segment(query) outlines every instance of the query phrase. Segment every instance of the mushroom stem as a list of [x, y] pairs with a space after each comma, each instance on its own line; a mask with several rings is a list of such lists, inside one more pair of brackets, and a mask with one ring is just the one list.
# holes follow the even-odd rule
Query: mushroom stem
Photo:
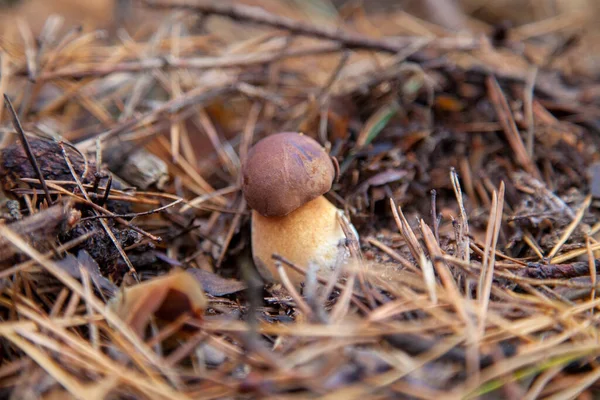
[[[266, 217], [255, 211], [252, 212], [252, 248], [254, 261], [261, 274], [268, 280], [277, 280], [277, 268], [272, 258], [273, 254], [281, 255], [295, 264], [306, 267], [313, 263], [317, 266], [317, 270], [320, 275], [329, 276], [339, 264], [338, 259], [340, 243], [344, 243], [345, 236], [338, 220], [339, 210], [324, 197], [320, 196], [284, 216], [272, 217]], [[294, 284], [298, 286], [304, 280], [304, 276], [295, 271], [288, 269], [287, 273]]]

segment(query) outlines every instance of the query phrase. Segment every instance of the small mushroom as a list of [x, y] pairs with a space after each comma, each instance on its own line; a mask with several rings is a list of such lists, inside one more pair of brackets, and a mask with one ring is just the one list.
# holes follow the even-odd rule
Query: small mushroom
[[[262, 275], [267, 279], [279, 277], [272, 255], [277, 254], [302, 267], [316, 265], [319, 275], [329, 276], [340, 263], [340, 256], [345, 254], [343, 246], [346, 238], [340, 224], [338, 216], [341, 212], [322, 195], [330, 190], [336, 173], [331, 159], [321, 146], [312, 138], [298, 133], [287, 132], [272, 135], [260, 140], [249, 152], [243, 167], [242, 189], [247, 203], [252, 210], [252, 250], [254, 262]], [[295, 285], [299, 285], [304, 279], [303, 275], [288, 268], [286, 272]]]

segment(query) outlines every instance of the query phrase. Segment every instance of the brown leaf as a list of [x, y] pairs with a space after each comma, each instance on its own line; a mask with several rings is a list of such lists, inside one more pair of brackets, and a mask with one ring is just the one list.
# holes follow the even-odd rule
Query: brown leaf
[[238, 292], [245, 290], [247, 286], [243, 282], [236, 280], [223, 278], [213, 273], [201, 269], [193, 268], [186, 271], [188, 272], [197, 279], [207, 293], [214, 296], [222, 296]]
[[202, 287], [197, 279], [187, 272], [179, 270], [167, 275], [155, 278], [125, 289], [112, 305], [116, 312], [138, 335], [142, 336], [153, 315], [160, 321], [170, 322], [187, 313], [201, 317], [207, 305], [207, 301]]
[[115, 285], [101, 274], [99, 267], [95, 260], [91, 257], [87, 251], [80, 250], [76, 259], [72, 254], [69, 254], [62, 260], [56, 263], [74, 278], [81, 279], [81, 268], [86, 270], [89, 274], [94, 285], [99, 289], [104, 291], [110, 295], [115, 295], [118, 289], [116, 285]]
[[409, 174], [406, 170], [398, 169], [388, 169], [384, 171], [379, 173], [378, 173], [359, 185], [357, 189], [356, 189], [354, 194], [364, 192], [373, 186], [380, 186], [400, 180]]
[[[73, 227], [79, 220], [82, 214], [73, 208], [73, 202], [69, 201], [64, 201], [13, 223], [8, 226], [15, 232], [21, 235], [34, 247], [40, 251], [46, 251], [50, 249], [49, 240], [54, 240], [55, 236], [64, 230]], [[5, 238], [0, 238], [0, 263], [9, 260], [15, 253], [15, 249]]]

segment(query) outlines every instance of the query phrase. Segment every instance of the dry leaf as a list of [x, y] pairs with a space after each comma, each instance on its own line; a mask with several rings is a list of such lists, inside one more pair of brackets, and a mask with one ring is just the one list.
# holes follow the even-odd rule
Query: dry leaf
[[202, 286], [192, 275], [185, 271], [177, 271], [168, 275], [155, 278], [125, 289], [112, 304], [116, 312], [124, 321], [130, 325], [137, 334], [141, 337], [152, 317], [156, 317], [159, 321], [173, 321], [184, 314], [192, 314], [197, 317], [201, 317], [207, 305], [207, 301]]
[[[63, 201], [53, 206], [17, 221], [9, 225], [10, 229], [23, 236], [34, 247], [40, 251], [46, 251], [50, 249], [49, 240], [54, 240], [55, 236], [66, 228], [68, 229], [74, 226], [80, 219], [81, 213], [73, 208], [73, 202], [69, 201]], [[0, 238], [0, 262], [8, 261], [16, 253], [14, 248], [5, 238]], [[0, 182], [5, 183], [5, 177], [1, 177]], [[2, 267], [7, 267], [11, 265], [5, 265]]]
[[89, 274], [93, 283], [96, 287], [112, 296], [117, 292], [118, 288], [109, 280], [102, 275], [98, 265], [95, 260], [91, 257], [87, 251], [83, 250], [78, 252], [77, 258], [71, 254], [69, 254], [62, 260], [57, 263], [62, 268], [73, 277], [79, 280], [81, 279], [81, 268], [86, 270]]
[[203, 270], [194, 268], [186, 270], [197, 279], [208, 294], [215, 296], [222, 296], [242, 291], [246, 289], [247, 285], [237, 280], [223, 278], [213, 273]]

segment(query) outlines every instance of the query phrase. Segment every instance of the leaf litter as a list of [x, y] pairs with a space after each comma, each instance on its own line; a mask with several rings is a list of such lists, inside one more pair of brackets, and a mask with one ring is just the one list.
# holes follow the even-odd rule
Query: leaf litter
[[[137, 31], [121, 29], [108, 34], [71, 28], [50, 17], [39, 33], [20, 21], [19, 35], [2, 37], [0, 90], [14, 107], [2, 112], [0, 243], [0, 393], [11, 398], [225, 398], [240, 397], [317, 398], [592, 398], [600, 393], [597, 280], [600, 223], [597, 196], [599, 86], [590, 65], [569, 65], [554, 58], [560, 53], [573, 55], [569, 39], [581, 29], [582, 14], [566, 14], [512, 28], [464, 15], [470, 28], [455, 34], [450, 13], [431, 24], [399, 9], [382, 14], [349, 4], [337, 9], [262, 0], [247, 5], [183, 0], [145, 0], [133, 12], [145, 13], [148, 24]], [[327, 198], [345, 213], [361, 237], [349, 245], [354, 260], [343, 273], [328, 280], [316, 275], [310, 265], [296, 265], [276, 254], [282, 283], [258, 281], [250, 253], [250, 214], [240, 193], [240, 167], [251, 144], [270, 133], [297, 130], [318, 139], [339, 164], [339, 176]], [[289, 270], [305, 274], [305, 284], [298, 291], [286, 279]]]

